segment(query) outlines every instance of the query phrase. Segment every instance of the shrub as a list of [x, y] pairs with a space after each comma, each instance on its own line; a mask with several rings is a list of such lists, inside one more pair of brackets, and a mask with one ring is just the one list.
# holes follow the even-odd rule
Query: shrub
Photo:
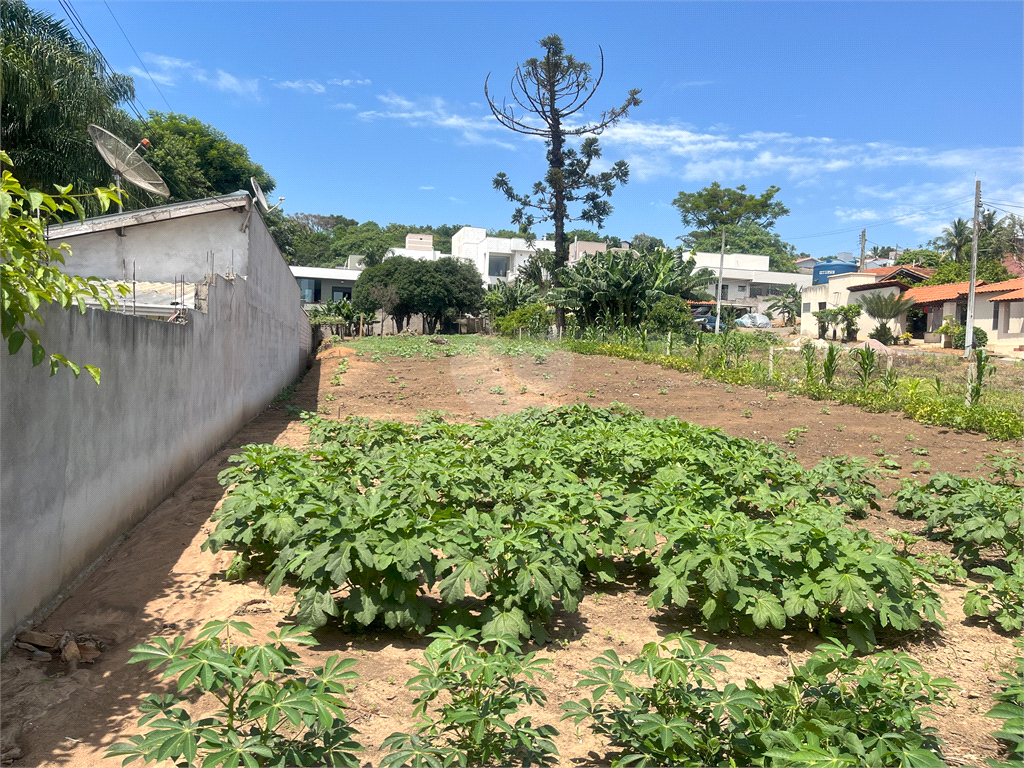
[[694, 328], [693, 315], [688, 302], [677, 296], [665, 296], [653, 306], [647, 318], [647, 324], [650, 328], [662, 332], [671, 331], [675, 333], [682, 332], [688, 336], [695, 335]]
[[517, 335], [521, 330], [528, 335], [546, 335], [551, 323], [551, 314], [545, 304], [540, 302], [534, 302], [518, 308], [496, 321], [495, 325], [500, 334], [509, 337]]
[[868, 333], [868, 338], [878, 341], [886, 346], [890, 346], [896, 343], [898, 338], [886, 324], [879, 324], [875, 329]]
[[[960, 349], [964, 349], [966, 341], [966, 326], [959, 325], [955, 326], [951, 335], [952, 339], [953, 348]], [[988, 340], [987, 332], [975, 326], [974, 330], [973, 343], [975, 348], [986, 347]]]

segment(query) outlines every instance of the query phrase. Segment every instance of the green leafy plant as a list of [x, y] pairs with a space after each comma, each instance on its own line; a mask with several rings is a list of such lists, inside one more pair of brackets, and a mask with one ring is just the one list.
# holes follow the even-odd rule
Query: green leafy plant
[[990, 361], [990, 354], [983, 349], [978, 349], [973, 352], [971, 363], [973, 369], [968, 388], [967, 397], [967, 407], [980, 403], [984, 389], [985, 379], [995, 373], [995, 367]]
[[[107, 757], [123, 757], [122, 766], [140, 759], [145, 764], [170, 760], [177, 766], [267, 766], [274, 765], [305, 766], [335, 765], [355, 768], [359, 763], [354, 753], [362, 748], [352, 739], [357, 732], [347, 725], [340, 696], [345, 692], [345, 682], [358, 676], [349, 669], [357, 662], [331, 655], [323, 665], [299, 676], [300, 657], [290, 646], [297, 644], [313, 645], [317, 641], [302, 627], [287, 627], [267, 635], [271, 642], [250, 647], [233, 641], [232, 634], [251, 636], [251, 625], [235, 621], [216, 621], [205, 624], [194, 642], [186, 646], [184, 636], [169, 640], [161, 638], [133, 648], [130, 663], [146, 663], [150, 670], [161, 668], [161, 679], [175, 679], [177, 691], [147, 696], [140, 708], [143, 713], [138, 725], [144, 732], [107, 748]], [[189, 713], [197, 696], [210, 693], [221, 705], [214, 712], [195, 721]]]
[[[993, 738], [1003, 743], [1005, 760], [997, 760], [987, 759], [987, 763], [990, 768], [1007, 768], [1021, 764], [1024, 760], [1024, 703], [1024, 657], [1017, 657], [1014, 661], [1015, 670], [1011, 672], [1003, 672], [1001, 689], [992, 696], [998, 703], [984, 715], [986, 717], [1004, 721], [999, 730], [991, 734]], [[1015, 643], [1019, 649], [1022, 643], [1019, 638]]]
[[802, 666], [793, 665], [785, 682], [766, 688], [748, 679], [743, 688], [731, 683], [719, 690], [714, 678], [726, 670], [728, 659], [685, 634], [669, 636], [664, 643], [648, 643], [634, 661], [623, 662], [612, 649], [596, 658], [577, 686], [591, 689], [593, 698], [563, 704], [564, 717], [578, 724], [588, 720], [593, 733], [606, 737], [621, 750], [611, 761], [612, 766], [729, 765], [942, 766], [941, 742], [934, 728], [923, 726], [923, 718], [932, 717], [929, 704], [944, 702], [953, 684], [946, 678], [932, 678], [907, 654], [888, 652], [865, 658], [855, 658], [852, 647], [833, 642], [820, 646]]
[[[102, 211], [106, 212], [111, 201], [120, 202], [122, 191], [114, 187], [97, 188], [89, 195], [73, 195], [69, 186], [57, 189], [58, 194], [50, 195], [34, 189], [24, 189], [10, 171], [4, 168], [0, 193], [0, 240], [2, 247], [0, 262], [0, 329], [10, 355], [16, 355], [27, 339], [30, 343], [32, 366], [38, 366], [49, 356], [49, 372], [52, 377], [62, 366], [70, 369], [77, 379], [83, 366], [98, 386], [101, 370], [93, 365], [80, 366], [59, 352], [46, 353], [38, 329], [44, 322], [38, 310], [42, 304], [55, 304], [67, 310], [76, 306], [81, 314], [86, 313], [86, 300], [94, 301], [107, 311], [116, 301], [116, 295], [126, 296], [130, 290], [121, 282], [112, 288], [99, 278], [71, 275], [60, 269], [71, 252], [65, 243], [53, 249], [46, 240], [47, 225], [64, 213], [76, 215], [84, 221], [85, 213], [79, 198], [94, 197], [99, 201]], [[11, 158], [4, 151], [0, 155], [5, 166], [11, 166]]]
[[864, 347], [851, 350], [850, 356], [854, 361], [857, 367], [856, 372], [857, 379], [862, 389], [867, 389], [871, 384], [878, 370], [877, 359], [877, 355], [874, 349], [869, 347]]
[[545, 704], [546, 695], [533, 681], [550, 675], [544, 667], [550, 662], [531, 653], [523, 655], [516, 639], [504, 636], [484, 637], [484, 642], [496, 646], [492, 652], [479, 643], [480, 633], [461, 627], [445, 628], [431, 635], [435, 639], [425, 651], [423, 663], [412, 663], [418, 673], [406, 684], [415, 694], [413, 713], [420, 718], [415, 734], [392, 733], [382, 745], [391, 752], [380, 761], [382, 768], [433, 766], [550, 765], [555, 764], [558, 753], [552, 739], [559, 732], [550, 725], [534, 726], [530, 717], [520, 717], [513, 723], [508, 720], [525, 704]]
[[803, 437], [808, 431], [808, 427], [803, 425], [786, 430], [785, 439], [788, 445], [793, 446], [797, 445], [798, 443], [802, 441]]

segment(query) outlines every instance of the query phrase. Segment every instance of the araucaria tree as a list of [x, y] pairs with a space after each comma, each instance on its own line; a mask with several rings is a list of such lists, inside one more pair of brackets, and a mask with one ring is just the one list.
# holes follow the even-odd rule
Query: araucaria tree
[[[517, 194], [503, 171], [493, 178], [493, 186], [518, 205], [510, 221], [530, 231], [539, 222], [553, 221], [555, 248], [552, 275], [552, 287], [560, 286], [559, 271], [568, 262], [568, 242], [565, 236], [565, 221], [583, 220], [600, 228], [613, 209], [608, 200], [617, 184], [627, 184], [629, 171], [626, 161], [617, 161], [607, 172], [591, 173], [592, 162], [601, 156], [597, 135], [627, 115], [629, 110], [640, 105], [640, 89], [632, 89], [621, 106], [602, 113], [598, 120], [581, 125], [574, 124], [572, 117], [583, 110], [598, 88], [604, 73], [603, 52], [600, 48], [600, 70], [595, 79], [591, 66], [566, 53], [560, 36], [552, 35], [539, 41], [545, 55], [541, 58], [530, 58], [517, 68], [511, 80], [512, 105], [503, 100], [499, 108], [488, 90], [489, 74], [485, 82], [485, 95], [492, 112], [502, 125], [518, 133], [544, 138], [547, 149], [548, 171], [543, 181], [537, 181], [529, 194]], [[568, 205], [572, 203], [583, 203], [579, 216], [569, 216]], [[567, 140], [585, 136], [578, 150], [566, 146]], [[564, 310], [559, 307], [556, 317], [557, 326], [564, 327]]]

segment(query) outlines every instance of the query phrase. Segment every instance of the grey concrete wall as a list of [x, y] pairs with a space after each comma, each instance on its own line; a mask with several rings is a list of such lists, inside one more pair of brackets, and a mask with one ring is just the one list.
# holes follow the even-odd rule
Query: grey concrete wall
[[255, 211], [251, 217], [249, 231], [244, 233], [241, 228], [247, 214], [244, 208], [225, 208], [214, 212], [126, 227], [122, 236], [112, 229], [67, 238], [61, 235], [59, 228], [50, 228], [51, 245], [67, 242], [73, 253], [67, 260], [68, 270], [78, 274], [118, 280], [132, 278], [133, 260], [136, 267], [136, 277], [139, 281], [171, 282], [185, 274], [185, 282], [196, 283], [212, 272], [222, 275], [228, 275], [233, 256], [235, 274], [246, 275], [252, 271], [249, 261], [249, 242], [256, 229], [267, 230]]
[[[76, 381], [66, 369], [49, 378], [46, 364], [33, 368], [25, 350], [16, 356], [0, 355], [0, 425], [4, 446], [0, 462], [0, 633], [5, 644], [19, 625], [39, 611], [120, 536], [164, 500], [213, 453], [303, 371], [310, 355], [311, 335], [307, 317], [300, 307], [298, 287], [260, 218], [254, 215], [242, 245], [249, 274], [231, 281], [217, 275], [210, 286], [206, 313], [192, 312], [186, 326], [97, 310], [67, 312], [46, 305], [41, 340], [48, 351], [60, 351], [73, 361], [98, 365], [103, 371], [98, 388], [85, 373]], [[199, 216], [160, 224], [195, 232]], [[237, 232], [239, 219], [232, 214], [232, 227], [220, 227]], [[114, 232], [83, 236], [94, 240]]]

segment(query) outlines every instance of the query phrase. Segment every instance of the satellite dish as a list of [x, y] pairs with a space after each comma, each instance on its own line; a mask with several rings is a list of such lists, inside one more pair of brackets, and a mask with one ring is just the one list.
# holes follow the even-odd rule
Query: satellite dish
[[251, 176], [250, 181], [254, 191], [256, 199], [259, 203], [264, 211], [265, 212], [269, 212], [270, 208], [269, 208], [267, 200], [263, 191], [257, 180]]
[[[169, 189], [157, 172], [137, 154], [140, 147], [149, 147], [149, 141], [144, 139], [133, 149], [107, 130], [94, 124], [88, 124], [88, 130], [94, 144], [105, 161], [114, 171], [115, 186], [120, 186], [121, 177], [142, 189], [153, 194], [165, 197], [170, 197]], [[122, 208], [119, 203], [119, 213]]]
[[281, 205], [285, 199], [284, 197], [280, 197], [278, 203], [274, 206], [270, 207], [262, 189], [258, 182], [254, 177], [250, 177], [251, 185], [254, 191], [255, 197], [264, 211], [268, 213]]

